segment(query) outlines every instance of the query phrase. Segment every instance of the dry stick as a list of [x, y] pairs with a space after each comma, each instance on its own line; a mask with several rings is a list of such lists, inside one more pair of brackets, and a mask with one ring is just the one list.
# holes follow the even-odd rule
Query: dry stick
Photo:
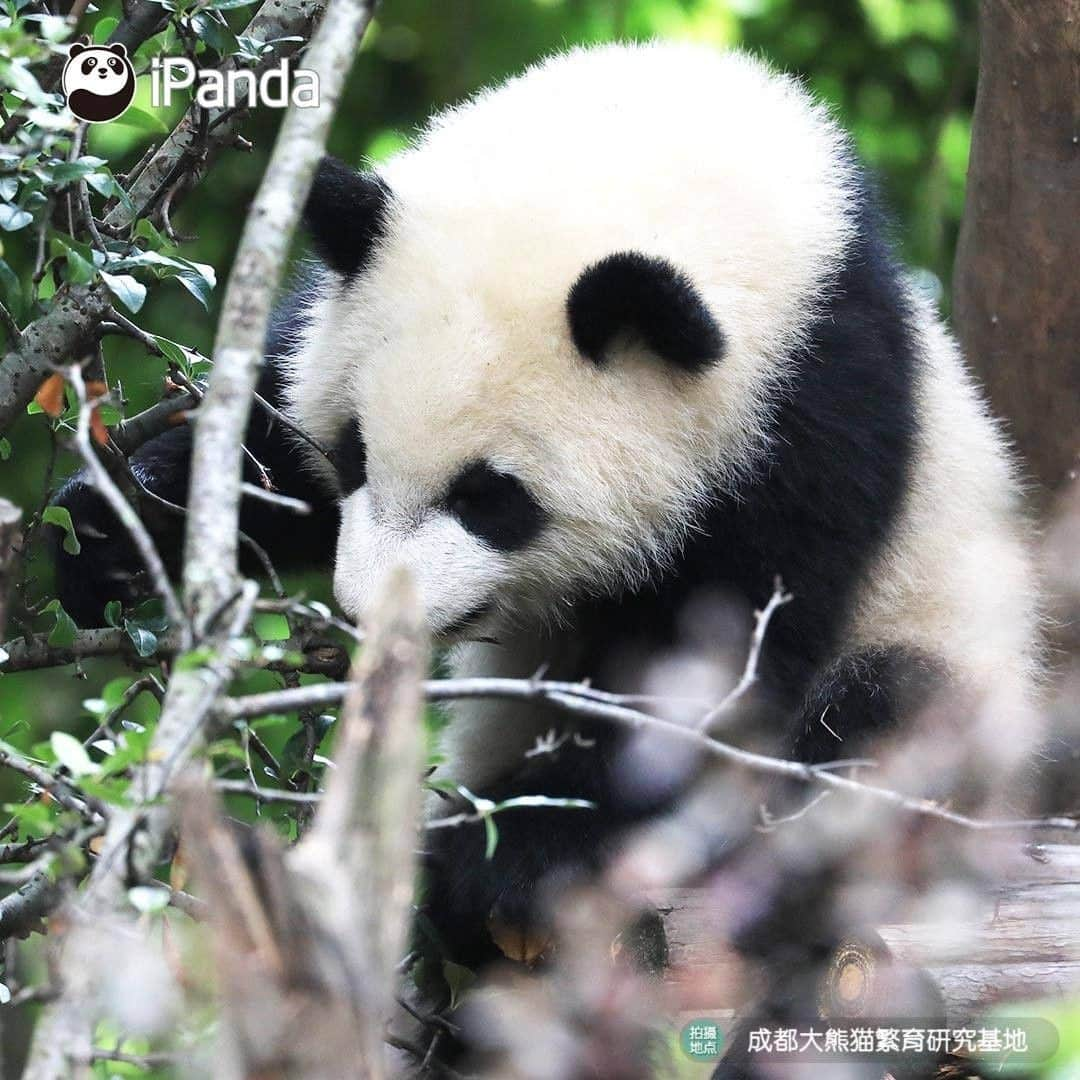
[[[876, 798], [903, 811], [928, 816], [977, 831], [1056, 830], [1080, 831], [1080, 819], [1065, 817], [1004, 820], [982, 820], [949, 811], [930, 800], [908, 797], [894, 791], [834, 774], [834, 768], [851, 766], [850, 761], [811, 765], [744, 750], [718, 740], [702, 732], [610, 701], [587, 685], [524, 679], [479, 677], [428, 681], [423, 685], [428, 701], [468, 699], [502, 699], [546, 702], [571, 715], [603, 721], [636, 731], [657, 731], [740, 768]], [[229, 699], [221, 704], [222, 715], [234, 719], [338, 705], [349, 691], [350, 683], [328, 683]]]
[[214, 781], [214, 788], [224, 795], [242, 795], [251, 797], [261, 802], [312, 805], [316, 805], [322, 800], [322, 794], [261, 787], [248, 781], [238, 780], [219, 779]]
[[378, 1080], [388, 1074], [383, 1045], [385, 1020], [392, 1008], [396, 965], [406, 944], [415, 873], [415, 841], [423, 798], [417, 781], [423, 762], [420, 720], [424, 706], [420, 682], [428, 661], [424, 621], [416, 592], [403, 569], [390, 576], [375, 606], [368, 645], [358, 654], [351, 691], [343, 707], [335, 764], [318, 815], [304, 839], [286, 858], [318, 931], [312, 940], [326, 943], [320, 951], [320, 967], [329, 972], [344, 970], [357, 1055], [356, 1074]]
[[188, 621], [170, 582], [162, 560], [148, 531], [136, 512], [117, 487], [93, 449], [90, 440], [90, 420], [95, 403], [88, 400], [80, 366], [74, 364], [68, 371], [68, 380], [75, 390], [80, 406], [76, 435], [76, 444], [93, 484], [108, 503], [114, 514], [128, 533], [152, 579], [155, 589], [162, 599], [169, 622], [177, 631], [182, 649], [190, 648], [191, 630]]

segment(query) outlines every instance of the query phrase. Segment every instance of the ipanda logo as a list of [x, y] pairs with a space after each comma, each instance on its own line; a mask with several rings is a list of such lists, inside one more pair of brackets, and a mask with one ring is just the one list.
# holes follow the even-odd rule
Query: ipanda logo
[[[155, 107], [170, 107], [174, 93], [195, 87], [194, 95], [197, 105], [207, 109], [264, 106], [283, 109], [291, 104], [299, 108], [317, 107], [319, 103], [319, 82], [317, 73], [302, 68], [290, 69], [286, 59], [259, 74], [242, 68], [225, 72], [214, 69], [198, 69], [188, 58], [158, 57], [152, 60], [150, 70], [151, 105]], [[70, 45], [62, 77], [62, 84], [69, 110], [80, 120], [92, 123], [102, 123], [119, 118], [133, 101], [136, 85], [135, 73], [123, 44], [93, 45], [78, 40]]]
[[113, 120], [122, 115], [131, 103], [135, 90], [135, 73], [123, 44], [96, 46], [77, 41], [69, 45], [68, 56], [62, 75], [62, 85], [68, 107], [78, 119], [92, 123], [101, 123]]

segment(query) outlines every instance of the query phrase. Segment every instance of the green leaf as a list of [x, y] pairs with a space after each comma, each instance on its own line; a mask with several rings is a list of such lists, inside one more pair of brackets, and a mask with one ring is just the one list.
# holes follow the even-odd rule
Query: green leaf
[[154, 339], [165, 358], [186, 373], [189, 365], [186, 351], [179, 345], [169, 339], [153, 334]]
[[144, 626], [131, 620], [124, 620], [124, 628], [140, 657], [145, 658], [152, 656], [156, 650], [158, 642], [157, 635]]
[[96, 44], [102, 44], [106, 42], [119, 23], [119, 17], [111, 16], [99, 20], [95, 25], [93, 31], [93, 42]]
[[229, 27], [223, 16], [205, 12], [199, 12], [192, 16], [191, 20], [192, 26], [200, 40], [223, 57], [230, 55], [237, 51], [238, 45], [236, 36]]
[[133, 313], [137, 313], [141, 309], [146, 297], [146, 287], [127, 274], [113, 275], [102, 270], [99, 274], [111, 293]]
[[18, 231], [31, 223], [33, 219], [32, 215], [26, 211], [10, 203], [0, 203], [0, 229], [9, 232]]
[[22, 286], [18, 276], [14, 272], [5, 260], [0, 259], [0, 287], [3, 291], [4, 298], [9, 309], [16, 317], [23, 313], [23, 295]]
[[49, 177], [53, 186], [59, 187], [87, 177], [106, 164], [104, 159], [91, 156], [84, 156], [73, 162], [60, 162], [51, 169]]
[[468, 968], [449, 960], [443, 960], [442, 967], [443, 975], [450, 992], [450, 1008], [455, 1009], [465, 993], [476, 982], [476, 975]]
[[149, 885], [132, 886], [128, 891], [128, 899], [137, 910], [143, 913], [157, 913], [163, 911], [168, 905], [170, 897], [170, 891], [164, 887]]
[[46, 508], [42, 514], [42, 522], [54, 525], [65, 531], [63, 546], [64, 551], [73, 556], [80, 554], [81, 546], [72, 522], [69, 510], [64, 507], [54, 505]]
[[170, 245], [168, 240], [147, 218], [140, 218], [136, 225], [134, 234], [136, 238], [146, 240], [148, 244], [149, 250], [157, 251]]
[[52, 613], [54, 617], [54, 625], [47, 638], [47, 644], [59, 648], [67, 648], [73, 644], [77, 635], [77, 627], [74, 621], [63, 608], [59, 600], [53, 599], [42, 609], [44, 613]]
[[50, 745], [60, 765], [65, 766], [74, 778], [82, 777], [96, 772], [97, 768], [90, 758], [82, 743], [67, 732], [59, 731], [53, 731], [50, 737]]
[[94, 264], [86, 259], [78, 252], [70, 248], [66, 248], [64, 255], [66, 267], [65, 274], [65, 279], [73, 284], [86, 285], [92, 283], [97, 275], [97, 270]]
[[485, 859], [489, 861], [492, 859], [495, 853], [499, 838], [497, 826], [493, 817], [489, 814], [483, 818], [485, 829], [486, 840], [485, 847]]
[[253, 621], [255, 630], [260, 639], [267, 642], [287, 640], [291, 635], [288, 619], [283, 615], [275, 613], [264, 613], [256, 615]]
[[86, 177], [86, 184], [99, 194], [107, 198], [115, 197], [129, 211], [134, 209], [132, 202], [124, 189], [116, 180], [108, 170], [97, 170]]
[[127, 127], [140, 132], [152, 134], [168, 134], [170, 129], [161, 119], [142, 109], [133, 106], [128, 108], [121, 116], [110, 122], [110, 126]]
[[10, 459], [12, 452], [12, 448], [10, 443], [6, 438], [0, 437], [0, 461], [6, 461]]
[[37, 80], [23, 62], [6, 57], [0, 56], [0, 80], [21, 95], [32, 104], [42, 106], [48, 106], [53, 99], [51, 95], [43, 91]]
[[181, 654], [174, 659], [173, 668], [175, 672], [182, 672], [193, 671], [206, 666], [214, 657], [214, 649], [207, 647], [200, 647]]
[[116, 600], [111, 600], [105, 606], [104, 611], [104, 615], [107, 625], [116, 628], [121, 627], [123, 607], [120, 601]]

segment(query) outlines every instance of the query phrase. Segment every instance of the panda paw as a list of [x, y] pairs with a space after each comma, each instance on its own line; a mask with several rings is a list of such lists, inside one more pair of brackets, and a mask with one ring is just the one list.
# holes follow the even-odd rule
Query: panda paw
[[437, 933], [445, 957], [472, 968], [505, 958], [532, 966], [550, 954], [554, 940], [554, 907], [566, 886], [585, 877], [597, 867], [597, 852], [589, 830], [556, 824], [557, 810], [540, 811], [520, 810], [502, 816], [497, 845], [490, 859], [485, 857], [485, 832], [481, 823], [433, 832], [426, 859], [426, 914]]

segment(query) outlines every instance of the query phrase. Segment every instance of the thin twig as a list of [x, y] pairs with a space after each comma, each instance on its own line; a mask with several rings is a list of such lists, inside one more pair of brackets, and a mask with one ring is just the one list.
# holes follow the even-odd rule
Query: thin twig
[[704, 733], [708, 733], [718, 718], [730, 710], [751, 688], [757, 681], [760, 658], [767, 631], [772, 617], [779, 608], [792, 600], [791, 594], [785, 593], [781, 579], [778, 575], [774, 580], [773, 591], [765, 607], [755, 612], [755, 627], [752, 635], [747, 658], [741, 677], [735, 687], [713, 708], [699, 721], [698, 730]]
[[241, 780], [218, 779], [214, 783], [214, 787], [223, 794], [241, 795], [251, 797], [261, 802], [312, 805], [317, 805], [322, 799], [321, 792], [303, 792], [261, 787], [252, 782]]

